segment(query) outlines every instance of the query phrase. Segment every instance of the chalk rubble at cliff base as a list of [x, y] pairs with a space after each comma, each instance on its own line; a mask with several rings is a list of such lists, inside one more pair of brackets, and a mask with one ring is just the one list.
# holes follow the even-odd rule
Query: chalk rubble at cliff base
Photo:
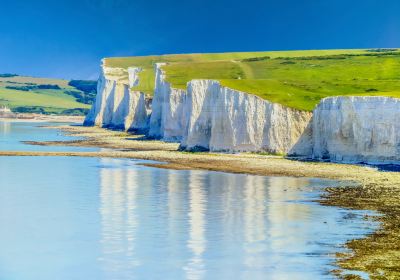
[[149, 137], [180, 143], [181, 150], [207, 150], [217, 152], [262, 152], [279, 153], [316, 159], [344, 162], [385, 163], [400, 163], [400, 123], [395, 120], [400, 119], [400, 99], [384, 97], [332, 97], [323, 99], [312, 113], [289, 108], [260, 98], [254, 95], [224, 87], [216, 80], [193, 80], [188, 83], [186, 90], [173, 88], [166, 80], [166, 74], [162, 69], [163, 63], [156, 63], [155, 68], [155, 88], [152, 102], [142, 93], [133, 89], [139, 82], [140, 67], [131, 67], [127, 69], [103, 67], [98, 84], [98, 93], [95, 102], [85, 120], [84, 125], [145, 132]]

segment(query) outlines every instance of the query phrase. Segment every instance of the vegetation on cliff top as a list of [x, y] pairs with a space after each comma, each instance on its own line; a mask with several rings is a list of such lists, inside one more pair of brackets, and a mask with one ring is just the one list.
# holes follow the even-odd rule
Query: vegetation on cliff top
[[71, 81], [20, 76], [13, 74], [0, 74], [0, 106], [5, 105], [11, 108], [14, 112], [27, 113], [57, 114], [70, 115], [85, 115], [90, 107], [96, 95], [96, 89], [95, 91], [96, 82], [90, 81]]
[[168, 62], [162, 69], [166, 71], [167, 79], [175, 88], [186, 88], [186, 83], [193, 79], [212, 79], [221, 81], [222, 85], [238, 90], [258, 95], [262, 98], [294, 108], [311, 111], [322, 98], [330, 96], [353, 95], [358, 95], [400, 97], [400, 51], [396, 49], [369, 49], [365, 50], [323, 50], [301, 51], [257, 52], [171, 55], [116, 58], [109, 58], [105, 60], [105, 66], [126, 68], [134, 66], [142, 67], [144, 71], [139, 74], [141, 81], [136, 89], [151, 95], [154, 89], [154, 62]]

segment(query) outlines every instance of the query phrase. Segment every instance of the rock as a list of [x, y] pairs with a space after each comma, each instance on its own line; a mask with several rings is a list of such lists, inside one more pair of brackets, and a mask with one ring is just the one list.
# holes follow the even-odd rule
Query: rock
[[188, 85], [186, 112], [189, 119], [185, 135], [181, 144], [183, 149], [192, 150], [201, 147], [213, 151], [234, 152], [255, 151], [253, 152], [264, 151], [272, 153], [286, 153], [296, 143], [306, 127], [311, 117], [311, 113], [300, 111], [267, 101], [256, 96], [221, 86], [219, 82], [210, 80], [192, 80]]
[[186, 90], [172, 88], [169, 83], [165, 79], [166, 77], [164, 71], [160, 68], [166, 63], [157, 63], [155, 66], [155, 89], [152, 104], [152, 112], [150, 122], [149, 137], [156, 138], [166, 141], [173, 141], [180, 142], [183, 136], [187, 121], [187, 116], [185, 112], [186, 94]]
[[90, 110], [84, 121], [84, 125], [91, 126], [95, 125], [96, 126], [103, 126], [103, 117], [106, 105], [109, 100], [109, 96], [113, 90], [115, 85], [115, 81], [111, 79], [106, 78], [108, 72], [114, 70], [114, 68], [108, 68], [103, 66], [101, 69], [101, 73], [97, 85], [97, 93], [95, 101]]
[[314, 111], [312, 126], [312, 157], [319, 160], [323, 159], [340, 162], [391, 163], [400, 163], [400, 99], [385, 97], [332, 97], [323, 99]]
[[131, 88], [138, 85], [139, 83], [139, 75], [138, 75], [142, 70], [142, 68], [136, 67], [130, 67], [129, 66], [128, 71], [129, 87]]
[[90, 126], [94, 125], [109, 128], [127, 130], [146, 130], [148, 127], [148, 121], [149, 117], [146, 106], [146, 102], [144, 93], [130, 90], [131, 85], [133, 86], [137, 85], [139, 77], [137, 75], [142, 69], [130, 67], [128, 70], [129, 79], [125, 78], [126, 74], [126, 70], [119, 68], [110, 68], [103, 65], [97, 88], [97, 94], [96, 99], [89, 113], [85, 118], [84, 125]]
[[250, 151], [265, 151], [273, 153], [286, 153], [297, 141], [311, 118], [311, 113], [299, 111], [266, 101], [256, 96], [222, 87], [219, 82], [210, 80], [194, 80], [188, 83], [187, 91], [173, 88], [165, 79], [165, 74], [162, 69], [163, 63], [158, 63], [155, 68], [156, 74], [155, 90], [152, 107], [149, 136], [167, 141], [180, 141], [182, 150], [204, 150], [229, 152]]

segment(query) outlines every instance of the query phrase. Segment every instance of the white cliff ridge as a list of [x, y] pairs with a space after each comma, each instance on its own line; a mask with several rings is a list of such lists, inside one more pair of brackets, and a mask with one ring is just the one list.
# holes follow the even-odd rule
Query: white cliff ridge
[[311, 117], [311, 113], [291, 109], [262, 99], [256, 96], [221, 86], [219, 82], [208, 80], [192, 80], [188, 85], [188, 92], [186, 110], [189, 120], [187, 126], [186, 133], [181, 145], [185, 149], [203, 148], [212, 151], [238, 152], [243, 151], [264, 151], [274, 153], [285, 153], [295, 144], [307, 125]]
[[138, 85], [139, 83], [139, 74], [142, 70], [142, 68], [136, 67], [129, 67], [127, 71], [128, 71], [129, 87], [131, 88]]
[[146, 108], [145, 94], [138, 91], [131, 90], [131, 85], [134, 86], [138, 84], [140, 68], [128, 68], [129, 79], [121, 78], [126, 76], [126, 70], [119, 68], [110, 68], [103, 65], [100, 77], [98, 81], [96, 99], [89, 113], [85, 118], [84, 125], [94, 125], [102, 127], [107, 127], [126, 130], [144, 130], [148, 128], [148, 114]]
[[314, 111], [312, 125], [312, 138], [310, 142], [312, 148], [312, 152], [311, 156], [316, 159], [328, 159], [334, 161], [345, 162], [388, 163], [400, 163], [400, 99], [385, 97], [334, 97], [323, 99]]
[[95, 102], [85, 120], [85, 125], [93, 125], [128, 130], [146, 130], [148, 136], [165, 140], [180, 142], [182, 150], [205, 150], [227, 152], [264, 151], [274, 153], [280, 153], [317, 159], [343, 162], [400, 163], [400, 121], [400, 99], [384, 97], [333, 97], [323, 99], [312, 113], [289, 108], [260, 98], [254, 95], [224, 87], [218, 81], [208, 80], [193, 80], [188, 83], [186, 90], [173, 88], [166, 80], [166, 75], [162, 68], [164, 64], [159, 62], [155, 66], [155, 88], [151, 116], [144, 93], [132, 90], [139, 82], [140, 68], [132, 67], [127, 69], [103, 67], [98, 84], [98, 93]]
[[185, 114], [186, 94], [186, 90], [172, 88], [170, 84], [165, 80], [166, 78], [165, 72], [160, 68], [166, 63], [157, 63], [155, 66], [155, 89], [152, 104], [152, 112], [150, 122], [149, 137], [160, 138], [166, 141], [180, 141], [184, 135], [187, 119], [187, 115]]

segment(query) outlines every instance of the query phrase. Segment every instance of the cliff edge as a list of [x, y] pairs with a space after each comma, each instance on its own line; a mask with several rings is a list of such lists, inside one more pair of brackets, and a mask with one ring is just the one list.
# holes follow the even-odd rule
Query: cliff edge
[[139, 84], [142, 68], [133, 66], [128, 68], [108, 67], [103, 64], [98, 84], [98, 94], [95, 102], [85, 120], [84, 124], [129, 131], [142, 130], [150, 137], [170, 141], [179, 142], [181, 149], [190, 151], [205, 150], [219, 152], [265, 152], [279, 154], [286, 154], [319, 160], [359, 163], [400, 163], [400, 125], [397, 121], [400, 117], [400, 100], [396, 98], [377, 96], [344, 96], [323, 98], [312, 112], [295, 109], [271, 102], [255, 95], [223, 86], [219, 81], [208, 79], [196, 79], [188, 82], [185, 89], [173, 87], [167, 80], [167, 76], [163, 68], [167, 63], [154, 63], [154, 94], [152, 98], [134, 88]]

